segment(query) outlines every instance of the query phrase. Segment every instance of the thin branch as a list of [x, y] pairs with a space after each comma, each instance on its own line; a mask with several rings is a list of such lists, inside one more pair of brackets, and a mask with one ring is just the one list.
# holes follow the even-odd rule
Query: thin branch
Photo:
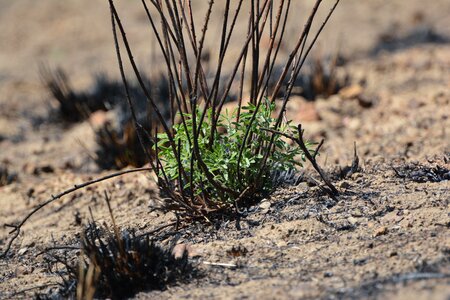
[[151, 171], [154, 169], [150, 167], [142, 167], [144, 168], [139, 168], [120, 171], [92, 180], [79, 184], [60, 193], [56, 195], [51, 195], [51, 198], [47, 200], [43, 203], [39, 205], [35, 208], [29, 213], [17, 224], [6, 224], [3, 226], [14, 228], [8, 233], [11, 234], [15, 233], [8, 243], [5, 250], [0, 256], [0, 258], [5, 258], [10, 249], [13, 242], [19, 235], [21, 231], [22, 226], [26, 223], [29, 218], [44, 207], [53, 202], [61, 198], [78, 190], [97, 183], [113, 178], [127, 174], [132, 173], [147, 171]]
[[[111, 21], [113, 34], [114, 38], [114, 42], [118, 63], [122, 80], [124, 85], [126, 98], [132, 117], [134, 126], [140, 145], [153, 169], [157, 170], [154, 165], [152, 158], [146, 147], [140, 130], [145, 131], [142, 125], [138, 121], [135, 109], [130, 96], [129, 88], [126, 77], [124, 71], [121, 55], [120, 49], [117, 37], [116, 26], [115, 20], [112, 11], [111, 13]], [[158, 160], [158, 157], [155, 158]]]
[[139, 84], [146, 97], [149, 101], [158, 118], [165, 130], [172, 145], [174, 148], [174, 143], [172, 135], [166, 121], [163, 117], [159, 109], [154, 100], [151, 96], [143, 81], [142, 77], [136, 64], [123, 26], [116, 9], [114, 5], [113, 0], [109, 0], [111, 11], [115, 19], [120, 32], [130, 62]]
[[261, 129], [275, 134], [280, 135], [292, 140], [298, 144], [303, 152], [305, 156], [319, 174], [322, 179], [331, 191], [330, 196], [335, 197], [340, 193], [334, 186], [328, 178], [323, 170], [321, 169], [316, 160], [316, 156], [319, 148], [322, 146], [323, 142], [322, 141], [312, 155], [306, 146], [303, 135], [304, 131], [299, 123], [297, 130], [298, 130], [298, 138], [291, 135], [284, 133], [280, 131], [266, 128]]
[[275, 87], [270, 100], [274, 101], [285, 79], [295, 57], [304, 41], [305, 38], [310, 29], [314, 19], [322, 0], [316, 0], [313, 8], [312, 9], [307, 21], [305, 24], [303, 32], [300, 35], [294, 48], [291, 52]]
[[[318, 37], [328, 22], [331, 16], [335, 10], [340, 0], [337, 0], [322, 23], [320, 27], [309, 46], [302, 59], [301, 56], [304, 50], [306, 44], [306, 40], [309, 33], [316, 13], [321, 2], [321, 0], [317, 0], [315, 5], [306, 24], [302, 34], [295, 48], [297, 48], [290, 55], [282, 75], [281, 75], [273, 93], [271, 101], [275, 101], [275, 98], [287, 73], [288, 68], [291, 64], [293, 59], [297, 56], [296, 54], [301, 45], [301, 50], [298, 61], [293, 65], [293, 70], [288, 87], [287, 91], [284, 97], [275, 128], [278, 129], [281, 124], [292, 90], [293, 84], [299, 73], [309, 53], [316, 42]], [[258, 178], [262, 177], [262, 171], [265, 167], [269, 156], [272, 151], [274, 139], [273, 135], [272, 137], [266, 151]]]

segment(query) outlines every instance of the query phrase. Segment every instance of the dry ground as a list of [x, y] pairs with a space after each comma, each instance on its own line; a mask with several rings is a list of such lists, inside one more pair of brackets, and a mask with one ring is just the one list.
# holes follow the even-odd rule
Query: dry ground
[[[248, 216], [238, 221], [223, 222], [216, 228], [195, 224], [180, 231], [180, 243], [190, 243], [198, 255], [191, 260], [202, 272], [190, 282], [173, 286], [165, 291], [143, 292], [135, 296], [140, 299], [192, 298], [309, 299], [323, 298], [450, 299], [450, 181], [450, 43], [450, 2], [442, 0], [427, 5], [422, 1], [346, 1], [342, 2], [319, 45], [323, 52], [333, 53], [338, 46], [347, 62], [338, 71], [349, 75], [352, 88], [336, 95], [307, 104], [314, 117], [303, 124], [309, 138], [316, 140], [325, 137], [326, 141], [320, 160], [342, 193], [338, 199], [332, 200], [316, 186], [304, 183], [280, 188], [270, 197], [249, 210]], [[19, 181], [0, 188], [0, 247], [4, 249], [9, 237], [3, 224], [14, 222], [51, 195], [82, 181], [105, 174], [98, 171], [88, 155], [95, 147], [94, 136], [87, 122], [68, 127], [45, 121], [52, 102], [39, 80], [38, 66], [41, 62], [64, 67], [69, 73], [76, 88], [85, 88], [92, 82], [92, 74], [102, 71], [118, 77], [106, 1], [71, 1], [43, 0], [38, 2], [0, 0], [0, 67], [0, 160], [19, 176]], [[16, 292], [58, 281], [57, 277], [46, 273], [43, 258], [36, 255], [45, 247], [75, 243], [81, 229], [75, 218], [76, 211], [85, 222], [90, 206], [99, 222], [110, 220], [102, 197], [104, 189], [110, 192], [118, 226], [146, 232], [173, 220], [173, 216], [150, 212], [149, 206], [157, 195], [154, 184], [141, 174], [115, 179], [73, 194], [34, 216], [25, 227], [8, 258], [0, 260], [0, 298], [29, 298], [37, 289], [22, 293]], [[148, 52], [150, 43], [144, 16], [139, 5], [121, 3], [120, 8], [128, 22], [129, 34], [134, 43], [138, 60], [143, 64], [149, 63]], [[361, 170], [344, 179], [338, 168], [352, 164], [354, 141], [357, 146]], [[302, 121], [295, 109], [305, 103], [296, 98], [290, 112], [293, 120]], [[236, 257], [229, 254], [229, 249], [240, 246], [247, 254]], [[438, 166], [442, 168], [442, 181], [433, 182], [432, 177]], [[232, 264], [236, 267], [210, 266], [204, 262]], [[294, 8], [301, 12], [302, 5], [297, 3]]]

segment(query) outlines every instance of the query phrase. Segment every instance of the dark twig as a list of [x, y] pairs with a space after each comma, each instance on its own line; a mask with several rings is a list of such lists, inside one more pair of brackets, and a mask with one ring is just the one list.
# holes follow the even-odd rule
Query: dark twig
[[155, 166], [154, 166], [152, 158], [145, 145], [144, 140], [140, 131], [144, 131], [143, 127], [138, 121], [135, 108], [131, 99], [128, 83], [125, 74], [119, 45], [117, 35], [116, 28], [116, 24], [112, 10], [111, 6], [111, 21], [113, 34], [116, 53], [119, 67], [122, 80], [124, 85], [126, 98], [128, 106], [130, 110], [133, 121], [134, 127], [141, 147], [153, 169], [156, 170]]
[[141, 234], [136, 236], [138, 238], [145, 236], [149, 236], [153, 235], [158, 232], [164, 229], [169, 227], [174, 226], [178, 229], [177, 230], [177, 232], [179, 228], [177, 228], [178, 224], [179, 222], [177, 217], [177, 221], [172, 222], [167, 224], [165, 224], [152, 230]]
[[293, 136], [276, 130], [264, 128], [263, 130], [267, 131], [272, 133], [281, 135], [292, 140], [298, 144], [303, 152], [305, 156], [319, 174], [322, 179], [330, 190], [329, 195], [334, 198], [340, 193], [334, 186], [323, 171], [318, 164], [316, 160], [316, 156], [320, 147], [322, 146], [323, 142], [320, 143], [312, 156], [309, 151], [304, 141], [303, 135], [304, 131], [302, 128], [301, 124], [299, 124], [297, 129], [298, 131], [298, 137]]
[[314, 152], [313, 157], [315, 159], [319, 152], [321, 147], [322, 147], [323, 143], [324, 143], [324, 139], [322, 139], [320, 143], [318, 145]]
[[5, 258], [10, 249], [13, 242], [19, 235], [21, 231], [22, 226], [26, 223], [29, 218], [44, 207], [66, 195], [73, 193], [73, 192], [91, 185], [116, 177], [126, 174], [145, 171], [150, 171], [154, 169], [150, 167], [139, 168], [126, 170], [107, 175], [96, 179], [79, 184], [60, 193], [56, 195], [51, 195], [51, 198], [47, 200], [43, 203], [38, 206], [29, 213], [17, 224], [6, 224], [3, 226], [13, 228], [9, 234], [14, 234], [10, 241], [8, 243], [5, 250], [0, 256], [0, 258]]

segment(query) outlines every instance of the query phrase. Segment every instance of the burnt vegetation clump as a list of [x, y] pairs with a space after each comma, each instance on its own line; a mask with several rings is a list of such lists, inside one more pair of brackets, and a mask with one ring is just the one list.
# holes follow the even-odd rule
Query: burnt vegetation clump
[[[124, 95], [114, 112], [115, 118], [115, 123], [108, 120], [95, 129], [97, 147], [95, 155], [95, 161], [98, 166], [103, 169], [121, 169], [127, 166], [140, 167], [149, 162], [147, 157], [155, 155], [150, 150], [153, 144], [151, 136], [161, 128], [161, 124], [157, 120], [155, 112], [148, 103], [146, 97], [141, 89], [136, 86], [128, 91], [133, 94], [132, 98], [138, 112], [137, 117], [137, 126], [134, 124], [125, 100]], [[160, 110], [165, 120], [170, 123], [172, 117], [169, 99], [169, 84], [167, 78], [162, 74], [151, 79], [145, 78], [145, 84], [151, 94], [152, 98], [157, 99], [160, 104]], [[140, 143], [137, 131], [146, 138]], [[123, 83], [116, 82], [114, 83], [123, 90]]]
[[[348, 74], [342, 74], [338, 72], [338, 69], [345, 64], [345, 59], [337, 52], [333, 55], [314, 55], [307, 64], [304, 72], [297, 77], [293, 84], [291, 95], [295, 95], [300, 96], [309, 101], [313, 101], [320, 97], [327, 98], [338, 93], [343, 88], [349, 85], [350, 77]], [[277, 95], [279, 97], [284, 97], [285, 93], [285, 88], [282, 88]], [[277, 82], [271, 82], [269, 88], [272, 89]], [[285, 84], [286, 86], [290, 83], [286, 80]]]
[[103, 97], [107, 95], [100, 94], [95, 89], [91, 92], [81, 91], [75, 91], [65, 71], [61, 68], [53, 70], [47, 67], [41, 67], [41, 77], [42, 81], [50, 93], [52, 98], [56, 100], [58, 104], [58, 111], [60, 119], [68, 123], [72, 123], [81, 121], [89, 117], [90, 114], [98, 110], [106, 110], [111, 106], [110, 99]]
[[440, 182], [446, 180], [450, 180], [450, 170], [444, 167], [438, 165], [434, 166], [426, 166], [422, 164], [416, 163], [410, 163], [395, 167], [392, 167], [397, 177], [408, 180], [420, 183], [431, 182]]
[[139, 143], [134, 126], [133, 126], [132, 122], [126, 122], [122, 127], [116, 128], [109, 122], [107, 122], [95, 131], [97, 147], [95, 155], [95, 162], [100, 169], [121, 169], [127, 166], [131, 166], [138, 167], [143, 166], [146, 162], [146, 158], [144, 150]]
[[315, 100], [319, 96], [326, 98], [337, 93], [344, 87], [348, 85], [349, 81], [348, 74], [343, 77], [339, 77], [337, 73], [337, 69], [344, 61], [342, 57], [337, 52], [334, 56], [322, 58], [319, 56], [315, 56], [310, 66], [310, 71], [305, 74], [308, 79], [304, 93], [304, 97], [309, 100]]
[[36, 294], [35, 299], [60, 299], [64, 298], [83, 299], [101, 298], [120, 299], [131, 297], [140, 291], [165, 290], [168, 285], [175, 284], [179, 281], [184, 281], [193, 276], [193, 268], [188, 261], [187, 251], [183, 253], [181, 257], [175, 257], [173, 253], [173, 245], [165, 248], [150, 240], [148, 235], [142, 236], [136, 235], [134, 231], [125, 230], [119, 233], [116, 227], [113, 234], [106, 228], [101, 228], [94, 221], [89, 223], [81, 239], [81, 253], [78, 258], [67, 259], [67, 253], [63, 256], [47, 253], [46, 259], [49, 266], [53, 266], [58, 263], [64, 265], [64, 270], [53, 270], [49, 267], [51, 273], [59, 275], [62, 279], [57, 288], [50, 289], [46, 294]]
[[[128, 108], [126, 104], [124, 87], [121, 81], [114, 80], [102, 73], [95, 76], [93, 87], [88, 90], [78, 91], [74, 89], [66, 72], [61, 67], [53, 71], [48, 68], [41, 67], [41, 78], [53, 98], [57, 101], [60, 120], [69, 123], [79, 122], [89, 118], [96, 111], [112, 111], [111, 115], [113, 116], [94, 127], [98, 147], [95, 152], [94, 159], [97, 165], [102, 169], [121, 169], [127, 166], [141, 167], [148, 161], [145, 151], [140, 143]], [[130, 82], [127, 87], [128, 91], [138, 112], [137, 117], [139, 124], [138, 128], [144, 136], [149, 136], [153, 130], [157, 130], [160, 126], [154, 112], [148, 103], [146, 96], [137, 82]], [[168, 80], [163, 74], [151, 77], [143, 74], [143, 83], [150, 92], [152, 98], [157, 99], [164, 118], [169, 122], [171, 118], [169, 96], [169, 85]], [[150, 150], [151, 144], [150, 139], [145, 139], [149, 144], [144, 147]]]

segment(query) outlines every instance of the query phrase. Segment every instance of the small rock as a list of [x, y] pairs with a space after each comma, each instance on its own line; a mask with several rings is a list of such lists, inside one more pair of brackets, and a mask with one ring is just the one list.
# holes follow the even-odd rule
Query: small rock
[[30, 274], [32, 270], [33, 269], [28, 268], [24, 266], [20, 266], [16, 267], [15, 271], [15, 275], [17, 276]]
[[357, 97], [362, 94], [363, 91], [363, 87], [361, 85], [357, 84], [354, 84], [347, 87], [342, 88], [339, 92], [339, 94], [342, 98], [347, 99], [352, 99]]
[[358, 98], [358, 102], [361, 107], [365, 108], [369, 108], [373, 106], [373, 102], [375, 102], [371, 99], [360, 95]]
[[89, 120], [92, 126], [96, 129], [102, 127], [107, 121], [107, 116], [106, 112], [99, 110], [99, 111], [92, 113]]
[[388, 232], [388, 228], [386, 226], [382, 226], [375, 230], [374, 235], [375, 237], [387, 234]]
[[[288, 119], [292, 120], [296, 123], [311, 122], [321, 120], [315, 103], [308, 101], [302, 97], [298, 96], [293, 96], [288, 103], [286, 108], [288, 109], [286, 111]], [[276, 116], [278, 113], [276, 111]]]
[[405, 218], [399, 222], [399, 225], [402, 227], [407, 228], [411, 228], [413, 227], [413, 223], [412, 219], [408, 218]]
[[297, 115], [297, 119], [302, 122], [308, 122], [319, 121], [320, 119], [317, 109], [314, 103], [312, 102], [305, 102], [307, 103], [302, 103], [304, 104], [300, 106], [300, 110]]
[[280, 248], [281, 248], [287, 247], [288, 243], [285, 241], [281, 240], [281, 241], [276, 242], [276, 246]]
[[361, 125], [362, 121], [358, 118], [344, 118], [343, 121], [344, 125], [348, 128], [354, 130], [355, 130], [361, 127]]
[[351, 176], [350, 175], [351, 179], [355, 180], [359, 178], [363, 177], [363, 175], [361, 173], [357, 172], [355, 174], [354, 172]]
[[355, 218], [351, 216], [346, 219], [348, 220], [350, 224], [355, 225], [358, 223], [358, 220]]
[[267, 213], [269, 210], [271, 206], [271, 204], [268, 200], [264, 200], [260, 203], [259, 208], [260, 208], [262, 213]]
[[363, 212], [358, 208], [356, 209], [354, 209], [356, 210], [352, 212], [351, 215], [354, 217], [361, 217], [363, 216]]
[[176, 259], [182, 258], [185, 252], [187, 252], [187, 245], [185, 244], [178, 244], [173, 248], [172, 253]]
[[32, 197], [35, 191], [35, 189], [34, 188], [30, 188], [26, 193], [26, 194], [28, 198]]
[[309, 189], [308, 183], [306, 182], [302, 182], [297, 185], [297, 190], [301, 193], [306, 193]]
[[27, 247], [23, 247], [25, 248], [21, 248], [18, 252], [18, 255], [23, 255], [27, 252], [29, 248]]
[[192, 258], [193, 257], [197, 257], [201, 256], [201, 251], [197, 248], [189, 244], [185, 244], [181, 243], [183, 244], [178, 244], [173, 248], [172, 253], [176, 259], [182, 258], [185, 252], [187, 252], [188, 257]]

